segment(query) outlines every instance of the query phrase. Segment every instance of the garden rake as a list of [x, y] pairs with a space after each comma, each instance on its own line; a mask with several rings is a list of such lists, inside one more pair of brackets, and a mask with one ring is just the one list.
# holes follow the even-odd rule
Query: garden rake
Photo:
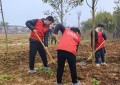
[[55, 62], [50, 53], [48, 50], [49, 49], [46, 49], [44, 44], [41, 40], [37, 33], [38, 32], [34, 32], [42, 45], [50, 58], [51, 58], [52, 61], [55, 65]]
[[[82, 61], [78, 64], [82, 65], [86, 65], [86, 63], [92, 56], [93, 55], [91, 51], [91, 55], [86, 59], [88, 60]], [[95, 53], [100, 47], [102, 45], [106, 42], [104, 40], [94, 52]]]

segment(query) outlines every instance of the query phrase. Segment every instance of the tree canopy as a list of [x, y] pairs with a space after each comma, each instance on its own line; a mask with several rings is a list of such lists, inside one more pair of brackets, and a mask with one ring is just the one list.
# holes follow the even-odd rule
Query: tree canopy
[[[110, 30], [111, 32], [114, 26], [113, 21], [113, 17], [111, 13], [109, 12], [105, 12], [107, 11], [103, 12], [97, 12], [95, 18], [95, 23], [96, 25], [100, 23], [105, 25], [106, 30], [110, 32]], [[92, 27], [92, 19], [88, 19], [87, 21], [83, 22], [82, 23], [83, 30], [91, 29]]]
[[57, 13], [57, 14], [60, 19], [62, 24], [63, 24], [63, 19], [64, 17], [69, 11], [78, 6], [82, 4], [81, 3], [84, 1], [82, 0], [42, 0], [44, 3], [48, 3], [54, 10], [55, 12], [53, 13]]
[[116, 7], [114, 7], [114, 10], [113, 15], [115, 28], [114, 33], [114, 37], [119, 38], [120, 38], [120, 0], [116, 0], [118, 1], [115, 1]]

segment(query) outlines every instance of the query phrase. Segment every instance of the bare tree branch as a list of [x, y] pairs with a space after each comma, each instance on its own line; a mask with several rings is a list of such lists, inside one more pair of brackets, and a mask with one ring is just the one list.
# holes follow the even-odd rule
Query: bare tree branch
[[98, 0], [95, 0], [95, 8], [97, 6]]
[[86, 1], [87, 5], [91, 8], [93, 7], [91, 6], [90, 6], [87, 0]]
[[[76, 7], [80, 5], [82, 4], [80, 3], [84, 0], [41, 0], [45, 3], [47, 3], [52, 7], [61, 18], [62, 20], [63, 19], [64, 16], [70, 11]], [[61, 19], [61, 23], [62, 21]], [[60, 13], [59, 14], [59, 12], [60, 12]], [[60, 15], [61, 15], [62, 16], [60, 16]]]

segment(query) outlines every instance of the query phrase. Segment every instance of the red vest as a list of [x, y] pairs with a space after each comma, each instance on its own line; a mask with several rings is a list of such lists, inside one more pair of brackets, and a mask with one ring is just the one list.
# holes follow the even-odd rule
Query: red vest
[[[36, 25], [34, 27], [37, 32], [37, 33], [39, 36], [41, 40], [43, 40], [44, 34], [48, 31], [49, 27], [50, 26], [44, 26], [42, 20], [39, 19], [36, 23]], [[35, 40], [39, 40], [33, 31], [32, 33], [31, 31], [30, 38], [31, 38]]]
[[[104, 47], [104, 43], [103, 42], [104, 42], [104, 38], [103, 39], [102, 32], [97, 32], [98, 40], [97, 43], [95, 43], [95, 47], [96, 49], [99, 47], [100, 50], [102, 48]], [[103, 44], [102, 43], [103, 43]], [[102, 45], [101, 45], [102, 44]], [[101, 46], [100, 45], [101, 45]], [[99, 46], [100, 46], [100, 47]]]
[[66, 29], [63, 34], [61, 38], [60, 39], [57, 49], [58, 50], [63, 50], [73, 53], [75, 56], [76, 54], [76, 52], [77, 46], [81, 39], [79, 35], [76, 33], [68, 29]]

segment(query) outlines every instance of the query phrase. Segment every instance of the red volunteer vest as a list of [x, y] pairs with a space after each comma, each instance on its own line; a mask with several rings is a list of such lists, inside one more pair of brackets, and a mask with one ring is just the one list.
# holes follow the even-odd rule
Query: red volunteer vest
[[[95, 43], [95, 47], [97, 49], [99, 47], [99, 49], [100, 49], [104, 47], [104, 43], [103, 42], [104, 42], [104, 39], [102, 35], [102, 32], [97, 32], [97, 36], [98, 36], [98, 42], [97, 43]], [[103, 43], [103, 44], [102, 43]], [[102, 45], [101, 45], [102, 44]], [[101, 46], [100, 45], [101, 45]], [[99, 46], [100, 46], [100, 47]]]
[[[34, 27], [37, 32], [37, 33], [41, 40], [43, 40], [44, 34], [48, 31], [49, 27], [50, 26], [43, 26], [43, 24], [42, 20], [39, 19]], [[32, 33], [31, 31], [30, 38], [31, 38], [35, 40], [39, 40], [33, 31]]]
[[60, 39], [57, 49], [58, 50], [63, 50], [73, 53], [75, 56], [76, 54], [76, 52], [77, 46], [81, 39], [79, 35], [76, 33], [68, 29], [66, 29], [63, 34], [61, 38]]

